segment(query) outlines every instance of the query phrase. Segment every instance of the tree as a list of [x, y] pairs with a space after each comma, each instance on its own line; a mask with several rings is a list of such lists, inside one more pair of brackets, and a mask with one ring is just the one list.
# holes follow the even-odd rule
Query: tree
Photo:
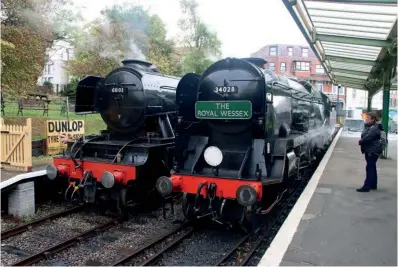
[[102, 11], [102, 17], [90, 23], [81, 31], [75, 34], [74, 39], [75, 52], [76, 58], [69, 63], [67, 68], [72, 75], [82, 78], [86, 75], [98, 75], [103, 76], [107, 75], [110, 71], [119, 66], [122, 60], [128, 58], [147, 60], [156, 65], [161, 72], [168, 74], [174, 74], [179, 72], [178, 68], [172, 65], [171, 54], [173, 50], [174, 43], [166, 38], [166, 29], [164, 24], [157, 15], [150, 16], [149, 13], [140, 6], [136, 6], [132, 4], [126, 4], [122, 6], [115, 5]]
[[129, 49], [125, 43], [125, 38], [124, 33], [117, 24], [113, 24], [105, 25], [101, 20], [97, 20], [85, 26], [82, 30], [75, 34], [74, 39], [75, 55], [75, 59], [68, 62], [66, 67], [71, 75], [80, 78], [90, 75], [105, 76], [116, 67], [120, 66], [120, 61], [123, 59], [125, 51]]
[[213, 61], [209, 59], [215, 56], [217, 57], [221, 55], [221, 42], [218, 38], [216, 33], [211, 32], [205, 24], [200, 19], [197, 13], [197, 9], [198, 5], [195, 0], [181, 0], [180, 3], [184, 17], [179, 22], [179, 26], [184, 34], [182, 41], [184, 46], [188, 47], [189, 51], [184, 58], [183, 65], [184, 72], [202, 73]]
[[172, 75], [177, 75], [181, 74], [181, 70], [178, 65], [173, 62], [172, 57], [173, 50], [175, 45], [173, 41], [166, 38], [167, 32], [164, 24], [160, 18], [156, 15], [152, 15], [150, 19], [150, 24], [148, 30], [148, 60], [157, 66], [160, 72]]
[[61, 96], [74, 98], [75, 97], [77, 85], [79, 81], [77, 78], [73, 78], [69, 84], [65, 87], [63, 91], [60, 92]]
[[[12, 95], [12, 96], [25, 94], [31, 91], [35, 90], [37, 81], [43, 69], [45, 58], [46, 45], [43, 41], [42, 38], [28, 29], [14, 26], [10, 26], [2, 28], [2, 46], [1, 55], [2, 59], [1, 80], [1, 85], [6, 95]], [[3, 44], [3, 41], [12, 45], [7, 45]]]
[[[15, 95], [23, 94], [35, 89], [38, 78], [41, 74], [46, 60], [46, 50], [52, 46], [55, 40], [61, 39], [67, 37], [67, 32], [76, 12], [66, 6], [71, 4], [71, 0], [4, 0], [1, 1], [2, 15], [1, 22], [2, 32], [1, 41], [2, 39], [1, 52], [2, 61], [1, 78], [1, 85], [6, 94]], [[12, 47], [8, 45], [12, 43]]]

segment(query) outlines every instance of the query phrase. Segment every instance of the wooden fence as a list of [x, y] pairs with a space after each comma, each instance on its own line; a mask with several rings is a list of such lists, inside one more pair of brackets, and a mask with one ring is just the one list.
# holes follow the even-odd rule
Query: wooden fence
[[28, 171], [32, 171], [32, 122], [30, 117], [26, 121], [26, 125], [5, 125], [3, 120], [1, 117], [0, 121], [1, 139], [0, 137], [1, 149], [1, 168]]

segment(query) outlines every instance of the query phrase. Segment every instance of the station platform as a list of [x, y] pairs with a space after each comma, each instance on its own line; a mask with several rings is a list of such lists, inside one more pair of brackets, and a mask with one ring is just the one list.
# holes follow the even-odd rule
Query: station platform
[[2, 189], [19, 182], [36, 177], [46, 175], [46, 167], [44, 164], [43, 166], [39, 166], [33, 167], [31, 172], [26, 172], [10, 170], [5, 170], [3, 168], [0, 172], [0, 189]]
[[324, 158], [286, 220], [258, 265], [263, 266], [310, 266], [314, 265], [333, 266], [375, 266], [388, 265], [397, 266], [397, 137], [389, 135], [389, 159], [379, 159], [377, 163], [378, 177], [378, 190], [364, 193], [356, 192], [356, 189], [362, 187], [365, 176], [366, 161], [360, 151], [358, 144], [360, 133], [344, 133], [341, 129]]

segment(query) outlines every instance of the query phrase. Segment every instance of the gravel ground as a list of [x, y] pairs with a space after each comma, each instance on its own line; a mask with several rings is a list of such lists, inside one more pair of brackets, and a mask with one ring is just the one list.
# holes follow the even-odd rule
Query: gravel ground
[[11, 237], [3, 241], [2, 240], [1, 261], [1, 265], [8, 265], [15, 261], [20, 260], [30, 255], [30, 254], [39, 252], [57, 243], [59, 243], [71, 237], [105, 222], [110, 219], [102, 216], [95, 216], [84, 213], [77, 213], [56, 219], [34, 228], [30, 231], [25, 232], [19, 235]]
[[44, 203], [37, 206], [35, 215], [24, 219], [20, 219], [12, 216], [6, 216], [3, 218], [1, 218], [1, 231], [5, 231], [6, 230], [20, 225], [24, 223], [44, 217], [45, 217], [51, 214], [56, 213], [72, 208], [72, 206], [65, 203], [57, 203], [49, 201], [49, 202]]
[[149, 242], [148, 238], [156, 234], [164, 234], [173, 229], [177, 228], [184, 218], [182, 213], [176, 209], [175, 215], [168, 214], [166, 219], [163, 219], [162, 213], [162, 209], [160, 209], [149, 213], [137, 215], [131, 218], [127, 221], [109, 229], [103, 233], [94, 236], [82, 242], [78, 245], [56, 254], [50, 260], [38, 262], [36, 266], [52, 265], [56, 266], [65, 265], [79, 266], [96, 265], [107, 265], [111, 264], [134, 249], [136, 249]]
[[201, 230], [194, 232], [191, 236], [184, 240], [175, 248], [164, 254], [162, 259], [155, 264], [158, 266], [195, 266], [214, 265], [242, 238], [243, 234], [238, 232], [216, 229], [212, 229], [208, 230]]

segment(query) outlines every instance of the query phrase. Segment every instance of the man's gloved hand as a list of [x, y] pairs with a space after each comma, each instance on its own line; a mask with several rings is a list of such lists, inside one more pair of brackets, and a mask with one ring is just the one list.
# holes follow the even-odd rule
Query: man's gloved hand
[[358, 145], [362, 145], [362, 141], [363, 143], [362, 138], [360, 141], [359, 139]]

